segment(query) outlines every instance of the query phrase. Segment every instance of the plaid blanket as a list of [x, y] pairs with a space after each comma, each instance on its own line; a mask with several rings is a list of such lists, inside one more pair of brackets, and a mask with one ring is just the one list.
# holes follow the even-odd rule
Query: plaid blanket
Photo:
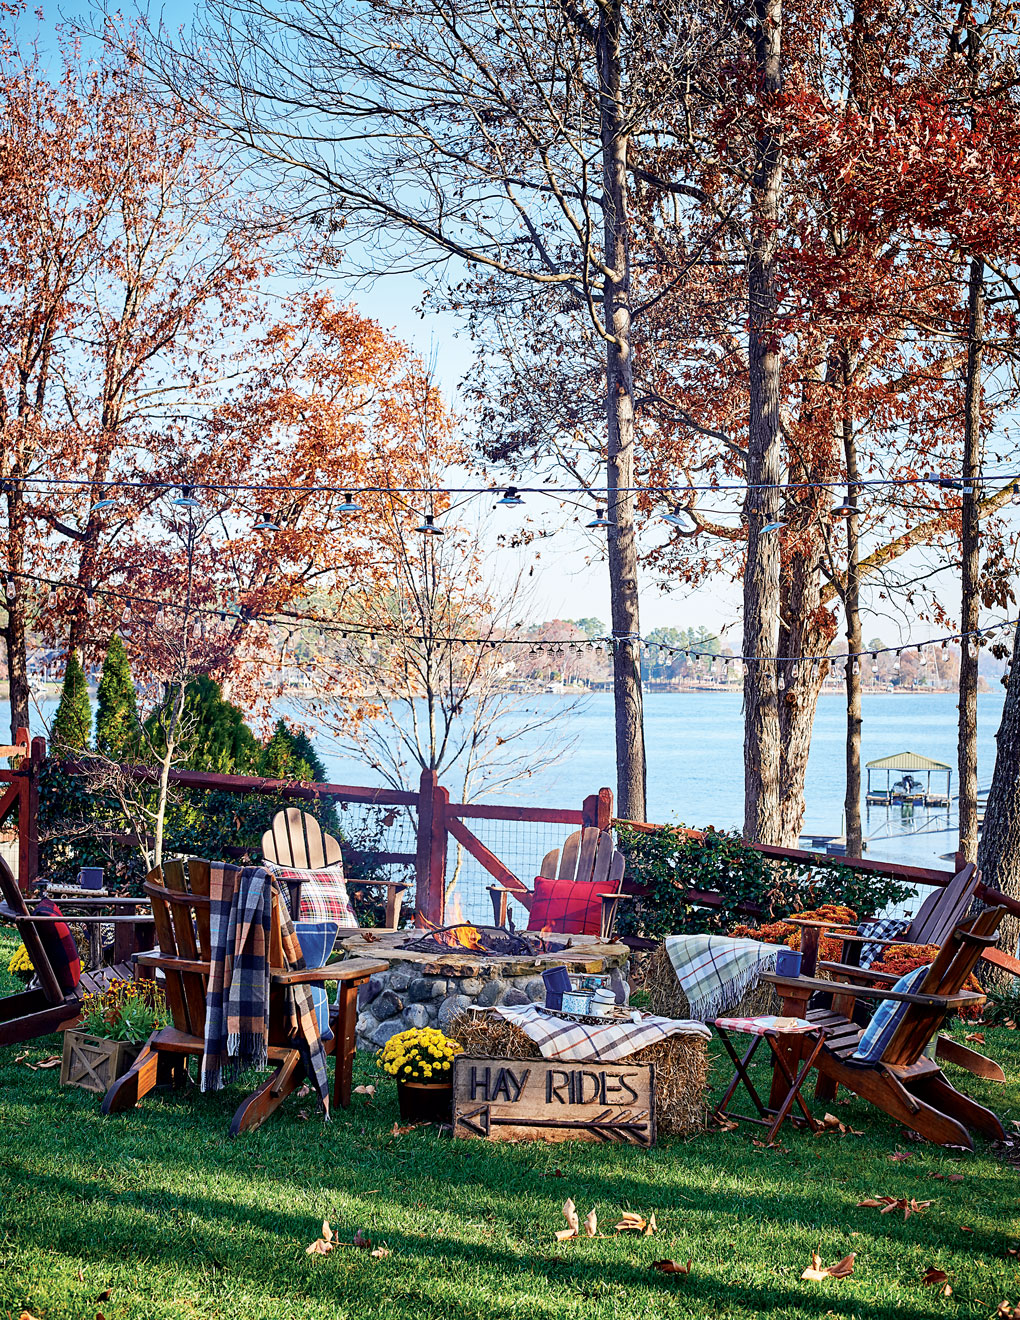
[[682, 935], [665, 938], [665, 946], [680, 984], [689, 1002], [692, 1017], [702, 1021], [714, 1019], [737, 1004], [747, 990], [754, 986], [763, 971], [774, 971], [777, 956], [782, 947], [744, 938], [734, 938], [718, 935]]
[[672, 1020], [633, 1011], [631, 1020], [615, 1020], [602, 1024], [584, 1024], [559, 1018], [545, 1012], [535, 1004], [496, 1007], [495, 1012], [522, 1030], [538, 1045], [541, 1055], [545, 1058], [581, 1061], [614, 1061], [625, 1058], [666, 1037], [677, 1034], [698, 1035], [705, 1039], [711, 1039], [711, 1032], [700, 1022]]
[[[269, 946], [275, 882], [262, 867], [241, 868], [213, 862], [210, 881], [210, 971], [207, 984], [205, 1042], [201, 1073], [201, 1091], [218, 1090], [246, 1067], [267, 1068], [270, 991]], [[316, 1088], [328, 1118], [329, 1095], [325, 1060], [310, 985], [295, 985], [284, 987], [284, 1017], [290, 1042], [298, 1049], [308, 1075]], [[286, 903], [278, 903], [285, 969], [303, 969], [305, 965]]]
[[[884, 941], [893, 939], [908, 927], [909, 922], [902, 918], [885, 918], [860, 923], [857, 928], [857, 933], [878, 941]], [[882, 943], [866, 943], [861, 946], [859, 967], [866, 969], [883, 955], [885, 948]]]

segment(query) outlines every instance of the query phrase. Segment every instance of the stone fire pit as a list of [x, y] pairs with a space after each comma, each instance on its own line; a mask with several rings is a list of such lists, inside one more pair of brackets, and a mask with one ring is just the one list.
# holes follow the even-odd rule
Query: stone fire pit
[[[359, 993], [359, 1015], [356, 1028], [358, 1049], [376, 1050], [398, 1032], [413, 1027], [437, 1026], [444, 1030], [454, 1015], [472, 1006], [489, 1007], [499, 1004], [545, 1003], [545, 985], [540, 973], [551, 966], [564, 965], [573, 973], [610, 973], [618, 1003], [626, 1002], [628, 949], [625, 945], [585, 935], [549, 935], [544, 943], [537, 934], [520, 934], [535, 950], [496, 954], [464, 948], [438, 948], [426, 951], [406, 947], [421, 940], [427, 933], [411, 927], [401, 931], [363, 930], [340, 936], [339, 945], [350, 955], [389, 961], [389, 971], [372, 977]], [[508, 934], [492, 927], [478, 927], [479, 934], [498, 940]]]

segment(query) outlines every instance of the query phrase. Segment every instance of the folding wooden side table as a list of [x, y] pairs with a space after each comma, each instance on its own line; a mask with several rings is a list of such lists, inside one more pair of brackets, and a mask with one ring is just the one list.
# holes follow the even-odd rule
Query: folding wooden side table
[[[756, 1018], [736, 1017], [721, 1017], [708, 1024], [716, 1030], [735, 1067], [735, 1073], [715, 1113], [723, 1118], [740, 1084], [744, 1085], [758, 1112], [758, 1117], [732, 1113], [731, 1118], [769, 1126], [767, 1141], [771, 1144], [787, 1116], [793, 1124], [806, 1124], [814, 1133], [821, 1128], [801, 1095], [801, 1088], [825, 1042], [825, 1030], [805, 1019], [764, 1015]], [[773, 1105], [766, 1105], [757, 1092], [748, 1070], [752, 1060], [763, 1040], [767, 1042], [773, 1056]], [[743, 1057], [739, 1056], [730, 1039], [730, 1033], [748, 1034], [754, 1038]], [[800, 1065], [795, 1076], [787, 1057], [794, 1058]], [[795, 1103], [802, 1110], [803, 1118], [791, 1112]], [[809, 1042], [812, 1047], [805, 1057], [804, 1048]], [[783, 1095], [781, 1079], [785, 1079], [786, 1091]]]

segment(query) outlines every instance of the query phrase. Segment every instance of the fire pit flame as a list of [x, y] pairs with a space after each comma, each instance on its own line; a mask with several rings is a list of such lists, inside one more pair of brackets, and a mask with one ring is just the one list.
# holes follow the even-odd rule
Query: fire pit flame
[[426, 920], [428, 929], [421, 937], [406, 943], [406, 949], [419, 952], [440, 952], [446, 950], [469, 951], [497, 956], [520, 955], [534, 955], [541, 952], [557, 952], [569, 946], [571, 942], [553, 943], [547, 939], [547, 930], [530, 936], [501, 928], [479, 928], [465, 921], [443, 927], [436, 926]]

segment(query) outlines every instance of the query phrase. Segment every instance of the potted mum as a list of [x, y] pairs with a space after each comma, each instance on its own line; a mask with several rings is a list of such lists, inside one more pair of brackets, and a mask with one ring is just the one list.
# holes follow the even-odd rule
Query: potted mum
[[414, 1028], [395, 1034], [376, 1054], [376, 1066], [396, 1078], [401, 1119], [410, 1122], [449, 1122], [452, 1108], [452, 1079], [453, 1059], [464, 1047], [435, 1028]]
[[20, 943], [14, 952], [8, 963], [8, 972], [22, 981], [27, 985], [34, 978], [34, 968], [24, 944]]
[[61, 1075], [61, 1085], [75, 1085], [91, 1091], [103, 1093], [131, 1067], [152, 1032], [166, 1024], [168, 1017], [164, 996], [154, 981], [117, 981], [112, 982], [103, 992], [83, 995], [80, 1019], [76, 1027], [65, 1031]]

